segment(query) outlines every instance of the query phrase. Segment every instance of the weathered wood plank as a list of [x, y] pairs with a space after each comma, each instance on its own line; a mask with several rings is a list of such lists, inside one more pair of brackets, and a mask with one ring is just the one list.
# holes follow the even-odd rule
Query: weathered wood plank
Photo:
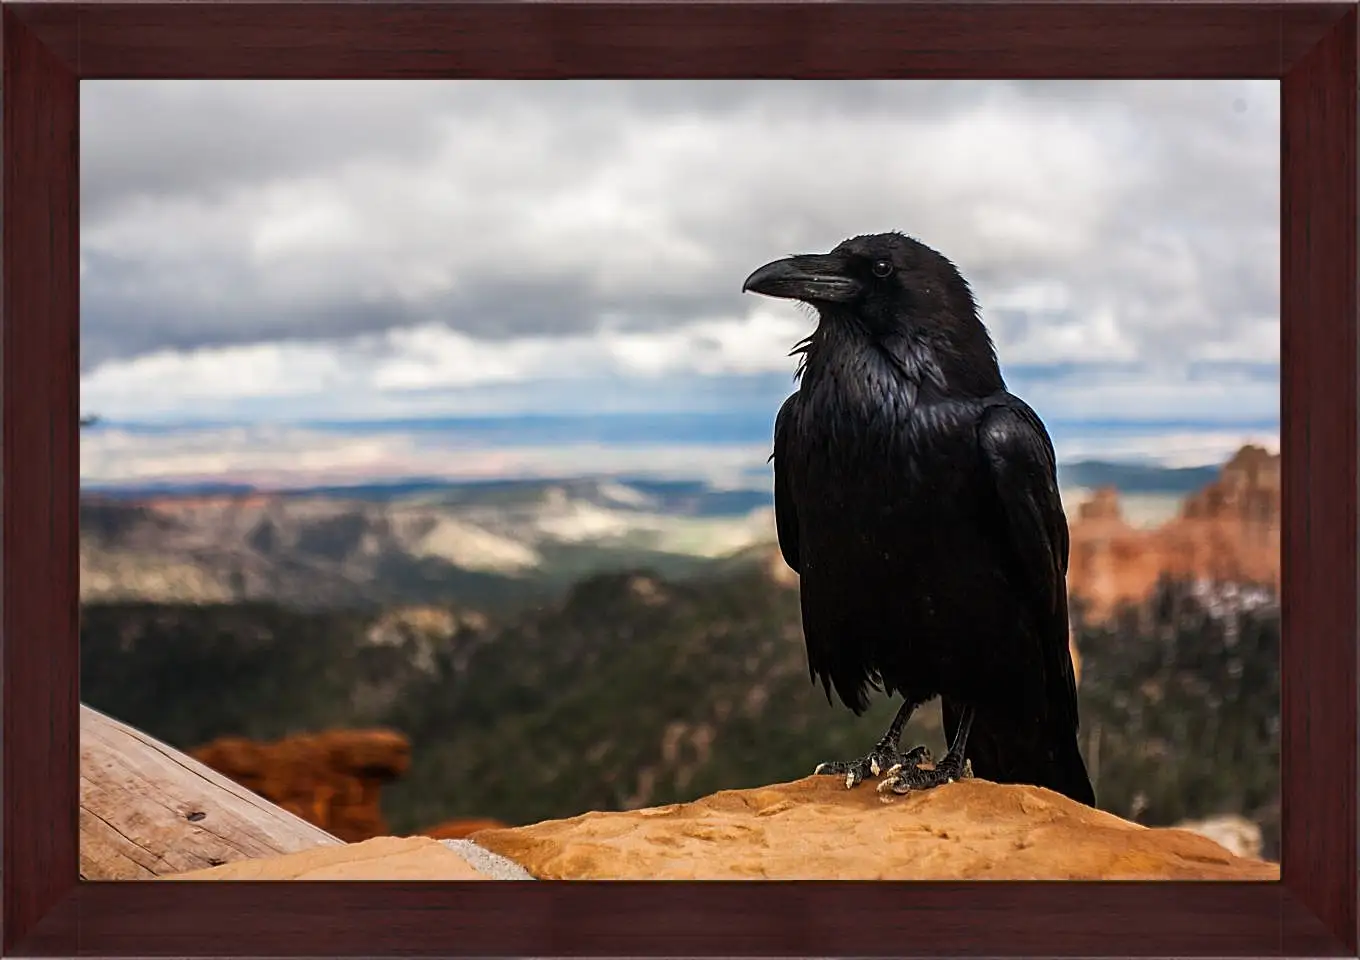
[[87, 880], [149, 879], [254, 858], [271, 856], [342, 843], [339, 839], [249, 791], [188, 756], [81, 703], [80, 712], [80, 876]]

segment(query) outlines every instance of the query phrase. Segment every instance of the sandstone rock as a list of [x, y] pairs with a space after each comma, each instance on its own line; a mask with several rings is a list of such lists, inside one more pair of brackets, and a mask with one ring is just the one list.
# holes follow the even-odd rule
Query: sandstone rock
[[767, 787], [720, 792], [693, 802], [621, 812], [597, 813], [521, 827], [478, 831], [469, 839], [516, 862], [540, 879], [907, 879], [938, 880], [1037, 879], [1276, 880], [1279, 865], [1236, 856], [1206, 837], [1182, 830], [1144, 827], [1081, 805], [1043, 789], [969, 780], [883, 802], [870, 784], [847, 791], [838, 777], [822, 776]]
[[1176, 824], [1175, 828], [1196, 833], [1208, 837], [1238, 856], [1258, 859], [1262, 856], [1263, 842], [1263, 833], [1260, 825], [1245, 817], [1234, 814], [1226, 814], [1198, 820], [1188, 820]]
[[501, 821], [490, 818], [463, 818], [448, 820], [429, 828], [419, 831], [420, 836], [438, 839], [463, 839], [480, 830], [504, 828], [508, 826]]
[[1280, 457], [1260, 447], [1245, 446], [1222, 469], [1217, 480], [1185, 500], [1177, 517], [1154, 529], [1133, 528], [1121, 516], [1117, 493], [1111, 488], [1100, 489], [1080, 507], [1070, 524], [1071, 545], [1068, 581], [1069, 593], [1085, 602], [1090, 616], [1103, 618], [1121, 603], [1144, 599], [1161, 576], [1220, 582], [1256, 584], [1279, 589], [1281, 540]]
[[162, 878], [180, 880], [483, 880], [494, 879], [476, 869], [463, 858], [437, 840], [421, 837], [406, 838], [380, 837], [360, 843], [318, 848], [281, 856], [242, 861]]
[[221, 738], [190, 751], [195, 759], [295, 814], [346, 841], [361, 841], [389, 833], [380, 809], [381, 786], [405, 773], [410, 763], [410, 744], [402, 734], [388, 730], [338, 730], [291, 737], [272, 743], [260, 743], [237, 737]]
[[1217, 481], [1186, 500], [1181, 515], [1188, 519], [1212, 519], [1230, 517], [1262, 527], [1278, 525], [1281, 507], [1281, 457], [1255, 445], [1246, 445], [1224, 465]]
[[434, 641], [446, 641], [462, 629], [485, 630], [488, 626], [488, 619], [484, 614], [473, 610], [457, 611], [446, 606], [411, 605], [392, 608], [382, 613], [369, 627], [366, 636], [369, 643], [376, 646], [398, 646], [412, 640], [419, 640], [430, 646]]
[[1116, 488], [1107, 486], [1096, 489], [1089, 500], [1079, 505], [1077, 521], [1087, 523], [1110, 521], [1124, 522]]

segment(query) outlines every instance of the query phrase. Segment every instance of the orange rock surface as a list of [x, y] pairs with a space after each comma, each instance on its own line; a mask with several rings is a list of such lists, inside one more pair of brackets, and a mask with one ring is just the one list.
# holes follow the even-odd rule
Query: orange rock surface
[[1236, 856], [1206, 837], [1183, 830], [1144, 827], [1079, 804], [1045, 789], [967, 780], [884, 802], [870, 784], [848, 791], [839, 777], [820, 776], [768, 787], [720, 792], [694, 802], [621, 812], [594, 813], [521, 827], [479, 831], [470, 840], [513, 860], [539, 879], [869, 879], [973, 880], [994, 879], [1151, 880], [1277, 880], [1279, 865]]
[[410, 763], [410, 743], [399, 732], [380, 730], [339, 730], [291, 737], [267, 744], [236, 737], [220, 738], [191, 751], [191, 756], [236, 782], [340, 838], [353, 843], [389, 833], [380, 809], [381, 786], [405, 773]]
[[419, 831], [419, 835], [436, 839], [465, 839], [473, 833], [486, 829], [494, 829], [503, 828], [507, 825], [501, 821], [490, 818], [464, 818], [445, 821], [435, 826]]
[[1091, 615], [1104, 617], [1122, 602], [1144, 599], [1161, 576], [1260, 584], [1279, 589], [1281, 540], [1280, 457], [1258, 446], [1246, 446], [1224, 465], [1217, 480], [1184, 501], [1177, 517], [1154, 529], [1137, 529], [1122, 518], [1116, 490], [1101, 489], [1070, 518], [1071, 550], [1068, 579], [1069, 593], [1084, 600]]

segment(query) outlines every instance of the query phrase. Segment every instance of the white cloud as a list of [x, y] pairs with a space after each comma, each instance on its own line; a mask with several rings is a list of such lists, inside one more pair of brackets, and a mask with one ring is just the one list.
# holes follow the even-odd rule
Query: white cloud
[[1115, 308], [1106, 303], [1093, 309], [1090, 313], [1080, 316], [1060, 311], [1036, 311], [1032, 316], [1042, 318], [1042, 322], [1028, 324], [1028, 334], [1008, 344], [1001, 354], [1008, 363], [1106, 362], [1131, 361], [1139, 359], [1141, 351], [1126, 327], [1120, 324]]
[[239, 413], [238, 403], [249, 401], [253, 410], [263, 401], [280, 400], [285, 418], [291, 401], [306, 398], [311, 412], [330, 408], [332, 416], [403, 415], [425, 411], [425, 397], [403, 397], [403, 392], [453, 390], [530, 381], [573, 381], [589, 392], [606, 380], [688, 374], [707, 376], [775, 372], [793, 372], [789, 349], [811, 328], [811, 321], [794, 313], [759, 306], [742, 318], [703, 320], [671, 330], [648, 331], [625, 330], [558, 338], [542, 336], [487, 342], [437, 324], [405, 328], [343, 342], [277, 342], [176, 352], [166, 351], [105, 363], [82, 378], [82, 405], [111, 420], [230, 417]]
[[82, 379], [82, 403], [100, 410], [105, 417], [133, 418], [148, 415], [191, 411], [196, 403], [251, 398], [284, 398], [324, 394], [345, 380], [346, 357], [328, 344], [260, 343], [251, 345], [200, 349], [188, 352], [162, 351], [103, 365]]
[[1125, 372], [1113, 370], [1054, 380], [1024, 378], [1021, 383], [1011, 382], [1011, 388], [1022, 395], [1042, 415], [1052, 419], [1111, 421], [1126, 420], [1173, 421], [1185, 419], [1222, 422], [1274, 421], [1279, 415], [1279, 388], [1275, 381], [1253, 379], [1226, 371], [1213, 378], [1186, 379], [1182, 367], [1169, 366], [1158, 369], [1141, 368]]
[[1246, 319], [1237, 326], [1230, 337], [1207, 341], [1198, 352], [1199, 358], [1208, 361], [1262, 363], [1277, 363], [1280, 356], [1280, 326], [1278, 315]]
[[[614, 324], [658, 331], [743, 313], [737, 286], [751, 268], [784, 253], [823, 249], [856, 232], [901, 228], [923, 238], [961, 264], [987, 310], [1005, 305], [1028, 314], [1027, 334], [1010, 345], [1024, 357], [1055, 348], [1076, 359], [1185, 355], [1210, 342], [1231, 353], [1241, 326], [1277, 312], [1278, 85], [1243, 82], [1050, 83], [620, 84], [180, 84], [87, 84], [83, 163], [90, 203], [83, 225], [85, 336], [90, 362], [154, 349], [289, 338], [336, 339], [364, 332], [438, 323], [484, 338], [590, 333]], [[1061, 306], [1033, 310], [1027, 305], [1042, 290], [1059, 290]], [[163, 172], [161, 182], [136, 178], [137, 159]], [[1085, 340], [1070, 327], [1096, 325]], [[394, 133], [386, 147], [373, 131]]]

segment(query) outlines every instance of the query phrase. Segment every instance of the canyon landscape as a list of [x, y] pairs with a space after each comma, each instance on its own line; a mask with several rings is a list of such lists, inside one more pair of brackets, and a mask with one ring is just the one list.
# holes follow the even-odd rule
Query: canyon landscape
[[[766, 508], [757, 501], [695, 489], [636, 489], [613, 482], [579, 481], [362, 501], [246, 494], [134, 499], [87, 497], [83, 540], [83, 697], [94, 706], [179, 747], [235, 781], [346, 841], [396, 833], [446, 838], [593, 810], [632, 810], [801, 776], [819, 757], [846, 751], [886, 718], [884, 701], [859, 720], [829, 707], [808, 684], [797, 615], [797, 582], [765, 532]], [[1280, 501], [1278, 456], [1248, 445], [1157, 523], [1126, 520], [1115, 488], [1069, 489], [1074, 650], [1083, 705], [1083, 744], [1103, 808], [1137, 822], [1194, 827], [1249, 854], [1271, 851], [1278, 827], [1276, 740], [1258, 713], [1278, 712], [1277, 659]], [[1253, 757], [1251, 771], [1221, 771], [1187, 797], [1166, 760], [1240, 741]], [[1220, 702], [1210, 746], [1176, 742], [1176, 730], [1193, 728], [1208, 688]], [[925, 710], [907, 734], [938, 745], [938, 714]], [[1153, 655], [1142, 638], [1171, 630], [1175, 646]], [[529, 769], [507, 769], [505, 756], [534, 757]]]

